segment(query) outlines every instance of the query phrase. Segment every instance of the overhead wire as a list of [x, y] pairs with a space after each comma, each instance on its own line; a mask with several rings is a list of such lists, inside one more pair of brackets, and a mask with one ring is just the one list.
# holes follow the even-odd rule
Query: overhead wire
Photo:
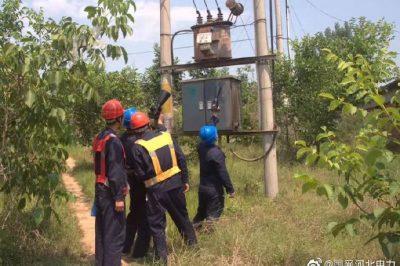
[[[254, 21], [252, 24], [248, 24], [251, 18], [250, 16], [249, 16], [246, 22], [246, 23], [241, 22], [244, 24], [240, 25], [235, 25], [230, 28], [234, 28], [241, 27], [243, 26], [242, 25], [250, 25], [254, 24]], [[244, 36], [245, 34], [245, 29], [243, 28], [244, 29], [240, 32], [242, 33], [238, 33], [238, 36]], [[246, 6], [248, 0], [244, 0], [246, 1], [243, 4], [243, 6]], [[244, 26], [242, 27], [246, 27]]]
[[198, 11], [197, 4], [196, 6], [195, 0], [192, 0], [194, 6], [196, 10], [197, 11]]
[[325, 15], [329, 17], [338, 21], [344, 22], [345, 21], [341, 19], [333, 15], [332, 15], [325, 11], [319, 8], [313, 3], [309, 0], [304, 0], [308, 3], [314, 8]]
[[301, 21], [298, 16], [296, 11], [295, 10], [293, 6], [289, 1], [288, 3], [289, 5], [291, 9], [292, 9], [295, 16], [295, 18], [297, 21], [299, 25], [301, 30], [302, 30], [303, 34], [305, 35], [306, 33], [301, 22]]
[[[135, 55], [142, 54], [154, 53], [154, 50], [149, 50], [147, 51], [140, 51], [134, 52], [136, 51], [130, 52], [126, 53], [129, 55], [137, 54]], [[253, 40], [255, 39], [251, 39], [245, 38], [246, 39], [241, 39], [233, 40], [232, 43], [236, 43], [250, 41], [248, 40]], [[175, 47], [174, 50], [184, 49], [193, 48], [193, 45], [188, 45], [190, 46], [185, 46]]]
[[[246, 35], [249, 40], [249, 42], [252, 48], [253, 52], [255, 52], [255, 50], [253, 44], [250, 40], [250, 37], [246, 27], [245, 25], [244, 28]], [[242, 20], [243, 25], [245, 24], [241, 16], [240, 15], [241, 22]]]

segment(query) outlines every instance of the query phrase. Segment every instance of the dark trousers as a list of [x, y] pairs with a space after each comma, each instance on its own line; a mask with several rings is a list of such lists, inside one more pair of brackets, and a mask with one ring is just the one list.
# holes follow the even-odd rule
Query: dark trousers
[[199, 187], [198, 198], [199, 203], [197, 213], [193, 220], [194, 227], [199, 227], [205, 219], [212, 221], [217, 220], [222, 214], [224, 207], [224, 195], [222, 194], [212, 187], [201, 186]]
[[165, 233], [166, 223], [166, 217], [165, 213], [167, 210], [185, 241], [189, 245], [195, 245], [197, 242], [196, 236], [192, 225], [189, 219], [186, 204], [186, 200], [183, 191], [183, 186], [166, 191], [160, 190], [148, 190], [148, 219], [155, 246], [156, 256], [166, 264], [168, 253]]
[[145, 256], [149, 248], [150, 240], [151, 236], [146, 214], [146, 198], [145, 194], [138, 191], [132, 191], [131, 196], [130, 212], [127, 217], [126, 228], [126, 236], [124, 246], [124, 252], [128, 253], [130, 251], [134, 241], [135, 240], [134, 250], [132, 256], [137, 258]]
[[96, 211], [95, 234], [95, 264], [101, 266], [117, 266], [121, 265], [121, 258], [124, 240], [125, 238], [125, 212], [115, 212], [115, 202], [112, 197], [110, 189], [104, 185], [96, 184], [95, 199], [97, 211]]

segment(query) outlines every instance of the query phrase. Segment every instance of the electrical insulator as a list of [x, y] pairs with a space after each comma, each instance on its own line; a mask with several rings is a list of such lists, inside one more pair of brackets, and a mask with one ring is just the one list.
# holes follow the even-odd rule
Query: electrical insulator
[[238, 3], [234, 0], [227, 0], [226, 3], [226, 7], [231, 11], [233, 15], [238, 16], [242, 14], [244, 10], [244, 8], [242, 4], [240, 3]]

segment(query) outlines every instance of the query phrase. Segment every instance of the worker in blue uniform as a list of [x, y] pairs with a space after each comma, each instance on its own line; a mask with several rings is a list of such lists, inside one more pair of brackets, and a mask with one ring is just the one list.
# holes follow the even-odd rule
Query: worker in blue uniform
[[166, 223], [166, 217], [165, 212], [168, 212], [186, 243], [190, 246], [194, 246], [197, 242], [196, 236], [192, 225], [189, 219], [186, 203], [185, 194], [189, 189], [188, 180], [188, 172], [185, 157], [179, 146], [169, 133], [161, 131], [151, 131], [149, 125], [149, 119], [145, 113], [137, 112], [132, 116], [131, 123], [131, 127], [135, 132], [138, 138], [133, 148], [133, 152], [135, 164], [134, 172], [140, 182], [144, 182], [147, 190], [148, 204], [147, 213], [150, 229], [155, 246], [156, 258], [166, 264], [168, 253], [165, 233]]
[[146, 214], [146, 190], [143, 182], [139, 182], [135, 176], [133, 156], [132, 153], [132, 147], [137, 139], [132, 130], [130, 125], [130, 121], [133, 114], [138, 111], [133, 107], [128, 109], [124, 113], [124, 118], [123, 125], [126, 130], [120, 137], [126, 152], [126, 165], [128, 181], [130, 188], [129, 192], [130, 196], [130, 203], [129, 214], [127, 215], [126, 228], [126, 236], [124, 244], [123, 254], [130, 254], [133, 246], [132, 258], [138, 258], [146, 256], [149, 246], [151, 238]]
[[217, 128], [213, 125], [206, 125], [201, 128], [199, 133], [201, 141], [198, 147], [198, 153], [200, 164], [200, 182], [198, 194], [198, 206], [197, 213], [193, 220], [193, 224], [196, 229], [201, 227], [205, 221], [212, 223], [220, 217], [224, 208], [224, 187], [226, 192], [230, 197], [234, 197], [235, 191], [225, 164], [225, 155], [221, 149], [215, 143], [218, 137], [218, 133]]
[[125, 196], [128, 190], [126, 177], [124, 149], [120, 140], [116, 135], [117, 131], [122, 124], [124, 110], [120, 102], [114, 99], [105, 103], [102, 107], [102, 116], [106, 121], [106, 128], [97, 135], [93, 142], [94, 162], [94, 166], [96, 178], [95, 187], [95, 203], [96, 209], [95, 232], [95, 264], [101, 266], [117, 266], [121, 265], [121, 258], [124, 240], [125, 240]]

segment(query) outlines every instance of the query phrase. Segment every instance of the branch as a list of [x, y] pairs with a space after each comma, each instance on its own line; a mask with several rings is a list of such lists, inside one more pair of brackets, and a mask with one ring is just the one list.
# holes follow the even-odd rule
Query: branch
[[369, 212], [368, 212], [358, 204], [356, 199], [355, 199], [353, 194], [351, 192], [349, 193], [348, 193], [351, 199], [356, 206], [364, 213], [368, 215], [369, 215]]

